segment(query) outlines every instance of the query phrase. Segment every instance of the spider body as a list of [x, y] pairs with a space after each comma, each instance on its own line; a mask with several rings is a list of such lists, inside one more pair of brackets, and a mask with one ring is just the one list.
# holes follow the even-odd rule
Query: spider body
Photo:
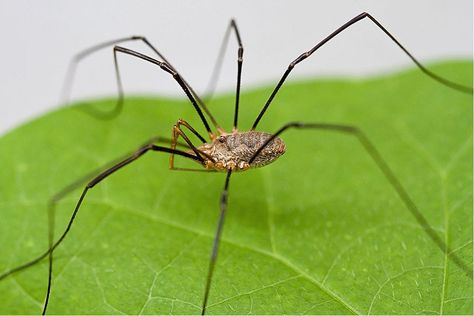
[[[211, 143], [206, 143], [197, 148], [212, 159], [207, 158], [203, 163], [206, 168], [218, 171], [244, 171], [250, 168], [257, 167], [261, 167], [269, 164], [274, 161], [286, 152], [286, 147], [283, 141], [278, 137], [271, 140], [272, 134], [255, 131], [241, 132], [235, 131], [229, 134], [223, 133]], [[271, 141], [258, 152], [257, 152], [269, 139]]]

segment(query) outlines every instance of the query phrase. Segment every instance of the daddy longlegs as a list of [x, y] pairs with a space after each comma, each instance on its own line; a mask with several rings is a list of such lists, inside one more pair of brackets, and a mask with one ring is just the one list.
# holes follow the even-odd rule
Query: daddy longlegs
[[[48, 257], [48, 284], [44, 302], [43, 315], [47, 312], [50, 294], [53, 288], [53, 253], [66, 237], [70, 231], [81, 206], [89, 191], [109, 176], [151, 151], [169, 153], [169, 166], [171, 170], [189, 171], [226, 172], [224, 186], [220, 198], [218, 223], [213, 242], [205, 285], [203, 283], [202, 314], [205, 314], [209, 296], [212, 291], [212, 277], [217, 260], [227, 207], [231, 175], [235, 172], [242, 172], [252, 168], [262, 167], [274, 161], [285, 153], [286, 147], [280, 135], [291, 129], [301, 130], [310, 129], [341, 133], [355, 138], [370, 157], [419, 224], [432, 241], [444, 253], [450, 253], [449, 258], [472, 279], [472, 271], [445, 243], [431, 227], [422, 213], [417, 207], [388, 164], [364, 132], [355, 126], [324, 123], [290, 122], [271, 134], [255, 130], [274, 98], [295, 66], [309, 57], [325, 44], [352, 25], [366, 18], [372, 22], [415, 63], [424, 74], [441, 84], [464, 93], [472, 94], [472, 88], [448, 80], [432, 72], [424, 66], [381, 24], [369, 14], [364, 12], [351, 19], [314, 46], [291, 62], [264, 105], [249, 131], [238, 131], [239, 101], [244, 48], [236, 22], [232, 19], [226, 32], [214, 73], [214, 78], [218, 75], [223, 53], [231, 32], [235, 35], [238, 44], [237, 61], [237, 79], [233, 128], [231, 132], [226, 132], [218, 123], [206, 106], [205, 102], [171, 64], [145, 37], [135, 36], [109, 41], [96, 45], [77, 54], [71, 63], [63, 90], [63, 100], [66, 100], [70, 92], [77, 64], [84, 58], [102, 49], [113, 46], [113, 50], [118, 92], [117, 103], [113, 111], [107, 113], [94, 111], [93, 114], [103, 118], [111, 118], [118, 114], [123, 106], [123, 90], [118, 61], [118, 55], [129, 55], [155, 65], [168, 74], [178, 83], [197, 113], [208, 134], [208, 140], [204, 137], [185, 120], [179, 119], [173, 127], [171, 140], [161, 137], [152, 138], [130, 155], [114, 161], [94, 172], [72, 183], [52, 197], [49, 203], [49, 232], [48, 236], [49, 248], [39, 256], [0, 275], [0, 280], [34, 265]], [[54, 237], [54, 205], [73, 190], [86, 184], [73, 211], [66, 228], [56, 241]], [[118, 45], [130, 41], [141, 41], [157, 55], [158, 59]], [[176, 167], [174, 161], [175, 155], [190, 159], [200, 165], [200, 169], [193, 169]], [[188, 136], [189, 131], [203, 143], [195, 146]], [[206, 116], [211, 120], [215, 130], [211, 129]], [[170, 143], [170, 147], [157, 145], [161, 143]], [[180, 136], [185, 142], [179, 142]]]

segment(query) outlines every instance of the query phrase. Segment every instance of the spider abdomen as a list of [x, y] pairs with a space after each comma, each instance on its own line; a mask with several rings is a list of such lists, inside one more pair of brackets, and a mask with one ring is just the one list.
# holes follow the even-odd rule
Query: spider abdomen
[[218, 137], [211, 143], [200, 146], [198, 149], [210, 157], [205, 161], [205, 168], [219, 170], [229, 170], [242, 171], [254, 167], [262, 167], [274, 161], [284, 153], [286, 149], [284, 142], [280, 138], [276, 137], [267, 144], [249, 164], [249, 162], [255, 154], [265, 143], [273, 135], [268, 133], [253, 131], [247, 132], [235, 132], [231, 134], [224, 134]]

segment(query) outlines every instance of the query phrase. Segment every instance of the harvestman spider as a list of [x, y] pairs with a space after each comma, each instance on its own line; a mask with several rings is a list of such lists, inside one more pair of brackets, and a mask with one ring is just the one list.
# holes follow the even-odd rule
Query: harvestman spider
[[[224, 187], [220, 199], [220, 212], [209, 263], [202, 304], [202, 314], [205, 313], [208, 299], [228, 202], [229, 183], [233, 172], [245, 171], [250, 168], [262, 167], [274, 161], [285, 152], [285, 145], [279, 136], [289, 129], [311, 129], [332, 131], [354, 136], [371, 157], [405, 205], [432, 240], [445, 254], [450, 252], [448, 247], [433, 230], [373, 144], [361, 130], [354, 126], [320, 123], [290, 122], [272, 134], [256, 131], [258, 124], [293, 68], [341, 32], [357, 22], [367, 18], [389, 37], [418, 67], [423, 73], [442, 84], [465, 93], [472, 94], [472, 88], [461, 85], [434, 74], [414, 58], [387, 29], [369, 14], [364, 12], [351, 19], [317, 44], [291, 62], [260, 112], [249, 131], [245, 132], [238, 131], [238, 117], [241, 76], [244, 50], [236, 22], [232, 20], [227, 30], [215, 69], [219, 69], [230, 32], [234, 32], [238, 43], [237, 80], [233, 129], [230, 133], [224, 131], [216, 121], [206, 106], [204, 102], [171, 64], [145, 37], [137, 36], [128, 37], [99, 44], [83, 51], [74, 58], [70, 66], [63, 90], [67, 96], [71, 86], [76, 65], [83, 58], [101, 49], [114, 45], [113, 51], [119, 95], [115, 109], [109, 113], [95, 113], [104, 117], [110, 117], [120, 112], [123, 105], [123, 91], [117, 57], [119, 53], [130, 55], [156, 65], [171, 75], [184, 92], [199, 116], [209, 136], [209, 142], [184, 120], [180, 119], [173, 128], [171, 140], [159, 137], [155, 137], [130, 155], [117, 161], [110, 163], [96, 172], [76, 181], [55, 195], [49, 202], [49, 249], [36, 258], [1, 275], [0, 280], [10, 275], [33, 265], [48, 257], [49, 261], [48, 286], [43, 309], [43, 315], [47, 310], [52, 283], [53, 263], [53, 252], [62, 242], [70, 230], [87, 192], [116, 171], [129, 164], [150, 151], [162, 152], [170, 154], [169, 167], [174, 170], [226, 172]], [[87, 181], [66, 228], [58, 240], [54, 241], [54, 204], [70, 192]], [[156, 59], [133, 50], [115, 45], [120, 43], [135, 40], [141, 41], [158, 55], [162, 61]], [[174, 167], [174, 155], [181, 156], [195, 161], [205, 169], [188, 169]], [[472, 279], [472, 271], [453, 253], [449, 258], [457, 265]], [[185, 127], [201, 141], [203, 145], [195, 146], [181, 127]], [[216, 128], [217, 134], [211, 130], [203, 110]], [[155, 144], [171, 141], [170, 147], [162, 147]], [[183, 138], [185, 143], [178, 142], [179, 137]], [[177, 149], [178, 145], [185, 150]], [[216, 70], [213, 77], [218, 76]]]

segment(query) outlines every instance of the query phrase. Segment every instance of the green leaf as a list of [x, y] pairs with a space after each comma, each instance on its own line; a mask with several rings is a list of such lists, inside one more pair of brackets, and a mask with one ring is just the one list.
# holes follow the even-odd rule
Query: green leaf
[[[472, 281], [453, 259], [472, 270], [472, 97], [440, 85], [417, 70], [365, 80], [334, 80], [293, 82], [282, 88], [258, 128], [272, 133], [288, 121], [337, 123], [358, 126], [374, 144], [438, 236], [453, 251], [449, 256], [441, 251], [407, 208], [383, 174], [354, 136], [326, 131], [292, 130], [282, 136], [287, 145], [287, 153], [270, 166], [232, 175], [230, 186], [229, 208], [209, 300], [208, 313], [223, 314], [473, 314]], [[160, 153], [150, 153], [94, 187], [87, 196], [70, 233], [55, 252], [54, 276], [48, 314], [147, 314], [200, 314], [208, 262], [218, 214], [219, 198], [225, 178], [223, 173], [193, 173], [168, 170], [168, 155]], [[206, 134], [188, 101], [146, 97], [127, 98], [123, 114], [112, 120], [99, 120], [83, 111], [90, 108], [105, 110], [113, 107], [113, 99], [87, 102], [75, 107], [64, 107], [20, 127], [0, 139], [0, 239], [1, 245], [0, 272], [4, 272], [35, 257], [47, 249], [47, 204], [50, 197], [85, 174], [133, 150], [154, 135], [171, 136], [172, 125], [181, 117]], [[35, 266], [0, 281], [0, 313], [40, 314], [47, 285], [47, 259]], [[249, 128], [274, 86], [268, 86], [242, 95], [240, 121], [241, 131]], [[442, 63], [431, 67], [437, 73], [467, 85], [471, 83], [472, 63]], [[60, 201], [56, 209], [56, 239], [62, 233], [80, 194], [80, 187]], [[225, 128], [231, 129], [234, 97], [230, 94], [214, 101], [210, 107]], [[176, 158], [179, 165], [190, 166], [183, 158]]]

